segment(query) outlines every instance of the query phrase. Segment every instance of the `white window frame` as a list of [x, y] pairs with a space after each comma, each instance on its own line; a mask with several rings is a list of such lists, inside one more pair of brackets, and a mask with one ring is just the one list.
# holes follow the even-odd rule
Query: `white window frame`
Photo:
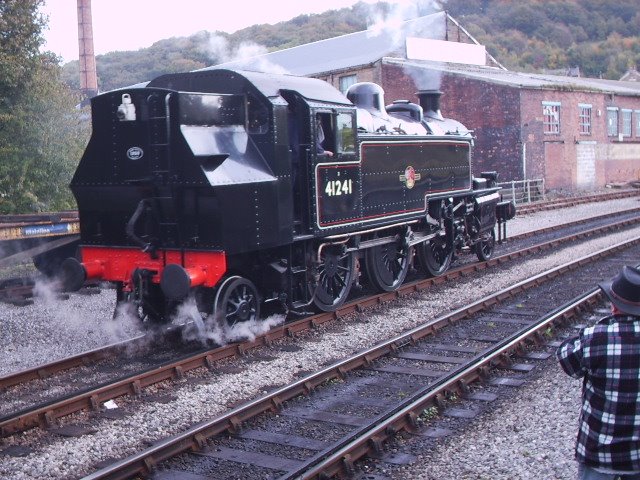
[[621, 109], [622, 115], [622, 133], [623, 137], [631, 137], [632, 133], [632, 109]]
[[[619, 107], [607, 107], [606, 109], [607, 113], [606, 117], [607, 135], [610, 137], [618, 137], [619, 129]], [[614, 119], [614, 113], [615, 115], [615, 125], [612, 120]]]
[[579, 114], [579, 131], [580, 135], [592, 135], [592, 104], [578, 104]]
[[347, 75], [339, 76], [338, 80], [339, 84], [339, 89], [344, 95], [347, 91], [350, 86], [356, 83], [357, 83], [357, 74], [351, 74]]
[[636, 110], [634, 111], [635, 115], [635, 135], [636, 137], [640, 137], [640, 110]]
[[543, 133], [546, 135], [559, 135], [561, 130], [560, 119], [560, 115], [561, 103], [552, 101], [542, 101], [543, 123]]

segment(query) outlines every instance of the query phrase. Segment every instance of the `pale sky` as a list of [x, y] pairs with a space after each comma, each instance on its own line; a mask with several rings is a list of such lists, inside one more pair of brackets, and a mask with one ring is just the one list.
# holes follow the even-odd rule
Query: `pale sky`
[[[146, 47], [163, 38], [188, 36], [202, 30], [232, 32], [255, 24], [274, 23], [288, 20], [302, 14], [321, 13], [328, 10], [352, 6], [359, 0], [324, 0], [318, 1], [298, 0], [107, 0], [92, 0], [92, 17], [95, 54], [104, 54], [112, 51], [135, 50]], [[65, 62], [78, 59], [77, 16], [77, 0], [47, 0], [42, 12], [49, 16], [49, 27], [45, 34], [46, 43], [44, 48], [62, 56]], [[393, 0], [388, 3], [404, 3], [409, 0]], [[363, 0], [370, 4], [376, 0]]]

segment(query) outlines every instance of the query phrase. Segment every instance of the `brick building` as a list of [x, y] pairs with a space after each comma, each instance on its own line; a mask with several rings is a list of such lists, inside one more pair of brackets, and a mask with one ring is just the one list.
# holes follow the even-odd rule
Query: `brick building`
[[544, 178], [548, 189], [591, 189], [614, 183], [640, 180], [640, 83], [512, 72], [506, 70], [448, 14], [442, 12], [402, 23], [400, 27], [372, 29], [268, 54], [240, 62], [233, 62], [217, 66], [267, 71], [271, 69], [324, 79], [344, 92], [352, 83], [369, 81], [380, 84], [385, 91], [386, 103], [399, 99], [417, 101], [415, 91], [439, 89], [443, 92], [441, 107], [444, 116], [457, 119], [475, 132], [474, 173], [489, 170], [499, 170], [502, 181]]

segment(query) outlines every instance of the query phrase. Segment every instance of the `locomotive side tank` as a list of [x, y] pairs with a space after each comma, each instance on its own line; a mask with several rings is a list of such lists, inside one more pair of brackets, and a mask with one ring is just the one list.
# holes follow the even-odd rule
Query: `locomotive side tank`
[[215, 69], [162, 76], [145, 85], [106, 93], [92, 99], [93, 134], [70, 185], [79, 206], [82, 260], [68, 259], [63, 265], [63, 280], [68, 289], [79, 288], [88, 277], [117, 283], [117, 302], [127, 304], [144, 322], [166, 322], [179, 304], [192, 295], [203, 314], [221, 314], [229, 324], [258, 318], [261, 303], [277, 300], [287, 310], [307, 310], [310, 305], [322, 310], [335, 310], [345, 301], [353, 284], [363, 275], [378, 290], [394, 291], [403, 282], [416, 251], [419, 264], [429, 276], [445, 272], [455, 254], [473, 249], [482, 260], [493, 253], [496, 232], [515, 212], [512, 204], [500, 201], [495, 172], [474, 180], [471, 173], [472, 134], [460, 123], [441, 117], [435, 94], [424, 94], [420, 106], [403, 100], [385, 108], [382, 89], [375, 84], [355, 84], [346, 97], [323, 81], [283, 75]]

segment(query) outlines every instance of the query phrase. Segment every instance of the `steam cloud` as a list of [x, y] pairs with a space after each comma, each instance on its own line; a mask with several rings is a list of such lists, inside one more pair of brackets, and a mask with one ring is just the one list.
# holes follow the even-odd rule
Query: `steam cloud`
[[236, 67], [270, 73], [281, 74], [286, 74], [291, 73], [282, 67], [268, 60], [265, 56], [268, 52], [267, 48], [261, 45], [250, 42], [243, 42], [233, 49], [228, 40], [222, 36], [213, 34], [208, 39], [204, 48], [213, 62], [220, 63], [234, 62]]
[[[439, 16], [432, 20], [430, 25], [426, 25], [424, 21], [407, 24], [403, 24], [408, 20], [443, 11], [440, 5], [436, 0], [405, 0], [394, 4], [390, 11], [385, 13], [378, 10], [372, 13], [370, 20], [370, 26], [367, 31], [369, 38], [382, 35], [387, 36], [390, 40], [392, 49], [403, 48], [406, 38], [413, 36], [424, 38], [439, 39], [445, 39], [445, 21]], [[413, 79], [417, 89], [422, 90], [439, 90], [441, 85], [442, 73], [441, 69], [429, 69], [424, 66], [410, 65], [404, 63], [403, 68], [404, 72]]]
[[188, 341], [198, 341], [204, 344], [211, 341], [219, 345], [224, 345], [230, 342], [242, 340], [252, 341], [258, 336], [265, 333], [275, 326], [282, 324], [284, 320], [284, 315], [273, 315], [265, 319], [254, 321], [241, 322], [229, 327], [223, 318], [217, 318], [213, 315], [203, 318], [197, 307], [194, 299], [189, 297], [178, 309], [172, 323], [185, 324], [182, 337]]

